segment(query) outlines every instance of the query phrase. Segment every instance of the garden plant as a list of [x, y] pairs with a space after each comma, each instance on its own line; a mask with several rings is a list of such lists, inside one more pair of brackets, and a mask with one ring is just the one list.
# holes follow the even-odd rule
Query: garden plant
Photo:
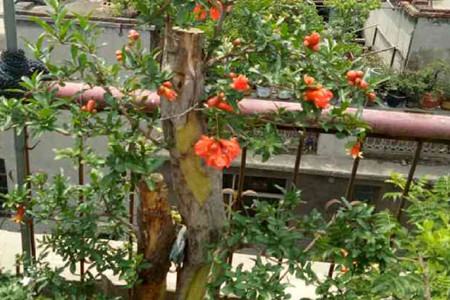
[[[49, 133], [73, 138], [73, 147], [55, 149], [55, 158], [71, 163], [78, 171], [78, 178], [70, 178], [64, 173], [30, 172], [25, 186], [18, 186], [6, 196], [5, 208], [14, 211], [14, 222], [47, 224], [52, 231], [42, 239], [39, 255], [23, 257], [24, 271], [22, 278], [6, 275], [0, 277], [0, 294], [3, 299], [165, 299], [167, 273], [173, 262], [177, 273], [176, 300], [219, 299], [219, 294], [242, 299], [289, 299], [287, 276], [294, 276], [316, 286], [318, 299], [449, 299], [449, 257], [446, 245], [450, 236], [448, 215], [450, 184], [449, 177], [440, 178], [431, 189], [425, 179], [412, 187], [408, 211], [411, 226], [404, 227], [387, 211], [380, 212], [363, 202], [338, 197], [328, 203], [329, 216], [316, 211], [300, 216], [293, 211], [302, 201], [302, 192], [295, 187], [283, 191], [283, 199], [275, 203], [263, 201], [250, 191], [245, 192], [254, 198], [252, 205], [244, 205], [239, 194], [234, 191], [232, 204], [223, 201], [222, 170], [239, 161], [239, 155], [248, 151], [266, 161], [283, 150], [287, 144], [278, 131], [279, 126], [315, 127], [336, 132], [337, 138], [354, 137], [345, 147], [354, 159], [362, 158], [361, 143], [371, 128], [360, 119], [365, 103], [377, 100], [373, 88], [383, 79], [372, 77], [363, 60], [352, 61], [350, 57], [362, 55], [363, 48], [350, 42], [356, 28], [344, 26], [349, 11], [363, 17], [380, 3], [373, 1], [364, 6], [358, 1], [328, 1], [335, 12], [334, 21], [326, 24], [311, 1], [235, 0], [211, 1], [161, 0], [155, 1], [134, 0], [125, 4], [138, 12], [140, 22], [154, 25], [159, 48], [144, 49], [137, 27], [129, 32], [127, 44], [116, 51], [116, 63], [109, 63], [98, 55], [100, 29], [85, 16], [71, 15], [57, 0], [48, 0], [50, 22], [34, 19], [44, 30], [37, 40], [29, 43], [36, 59], [45, 64], [45, 70], [22, 78], [21, 87], [10, 91], [14, 96], [3, 97], [0, 106], [0, 125], [3, 130], [26, 131], [33, 139]], [[247, 113], [241, 101], [252, 92], [254, 83], [268, 77], [273, 88], [289, 91], [303, 109], [294, 111], [281, 107], [269, 113]], [[110, 271], [125, 283], [126, 296], [114, 295], [98, 288], [98, 282]], [[249, 270], [231, 267], [232, 253], [250, 247], [255, 254], [254, 266]], [[170, 160], [171, 179], [176, 200], [176, 209], [168, 202], [168, 188], [159, 170], [166, 160]], [[324, 278], [314, 272], [312, 261], [333, 262], [330, 276]], [[76, 82], [83, 83], [79, 93], [64, 98], [58, 93], [61, 88]], [[51, 60], [55, 47], [66, 47], [69, 57], [65, 62]], [[65, 266], [55, 268], [45, 259], [51, 251], [62, 257]], [[102, 88], [102, 98], [84, 99], [83, 92], [95, 88]], [[75, 281], [65, 280], [62, 274], [66, 269], [80, 278]], [[137, 226], [133, 221], [133, 201], [139, 201]], [[391, 179], [402, 189], [406, 183], [399, 175]], [[93, 143], [99, 140], [106, 141], [106, 149], [99, 150]], [[105, 239], [105, 234], [123, 242], [118, 246]], [[399, 199], [399, 194], [389, 194], [390, 198]]]

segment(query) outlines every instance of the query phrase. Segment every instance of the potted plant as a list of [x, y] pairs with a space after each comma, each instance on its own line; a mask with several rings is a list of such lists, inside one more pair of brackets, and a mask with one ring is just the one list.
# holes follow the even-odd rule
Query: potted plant
[[450, 81], [449, 83], [450, 77], [450, 67], [446, 66], [443, 66], [442, 71], [438, 75], [436, 79], [436, 89], [440, 92], [439, 95], [441, 108], [444, 110], [450, 110]]
[[272, 95], [282, 100], [288, 100], [292, 98], [292, 91], [285, 89], [279, 87], [282, 85], [280, 78], [283, 74], [277, 66], [272, 70], [265, 70], [262, 66], [258, 66], [249, 69], [252, 73], [256, 74], [257, 79], [256, 82], [256, 93], [259, 98], [268, 98]]
[[432, 69], [428, 68], [422, 70], [414, 71], [405, 71], [400, 74], [400, 81], [402, 85], [402, 88], [407, 98], [406, 105], [408, 107], [416, 107], [423, 106], [421, 107], [431, 108], [434, 106], [435, 98], [432, 93], [434, 84], [432, 82]]
[[382, 84], [382, 96], [390, 107], [396, 107], [403, 103], [409, 108], [420, 107], [428, 109], [437, 108], [440, 104], [440, 89], [437, 83], [437, 76], [441, 71], [441, 67], [438, 65], [434, 65], [418, 70], [409, 70], [401, 72], [396, 72], [392, 70], [389, 70], [389, 80]]
[[388, 78], [390, 79], [381, 84], [378, 90], [378, 93], [383, 100], [391, 107], [397, 107], [401, 104], [405, 102], [407, 98], [405, 91], [403, 88], [403, 77], [398, 73], [392, 70], [389, 70], [389, 74], [385, 74], [390, 77]]

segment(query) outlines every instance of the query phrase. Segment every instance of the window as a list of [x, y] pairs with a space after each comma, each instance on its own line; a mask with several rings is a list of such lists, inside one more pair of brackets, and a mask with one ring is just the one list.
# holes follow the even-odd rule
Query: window
[[356, 185], [354, 189], [354, 199], [360, 201], [373, 204], [377, 203], [378, 198], [380, 193], [380, 189], [382, 189], [378, 186], [364, 185]]

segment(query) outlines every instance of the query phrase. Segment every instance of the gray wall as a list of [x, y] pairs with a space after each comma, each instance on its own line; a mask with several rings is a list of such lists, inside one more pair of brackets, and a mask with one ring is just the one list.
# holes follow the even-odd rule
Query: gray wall
[[450, 18], [446, 19], [438, 18], [419, 18], [417, 24], [412, 44], [407, 67], [410, 69], [417, 69], [430, 63], [437, 60], [443, 60], [450, 64]]
[[[378, 32], [375, 40], [375, 44], [372, 44], [375, 32], [375, 27], [369, 28], [363, 31], [366, 41], [366, 46], [373, 47], [373, 50], [379, 50], [386, 49], [392, 46], [396, 46], [398, 49], [398, 53], [395, 58], [394, 63], [394, 67], [398, 69], [402, 67], [404, 60], [407, 56], [409, 47], [414, 31], [415, 20], [408, 15], [403, 9], [390, 9], [388, 3], [383, 3], [383, 8], [372, 12], [366, 24], [366, 27], [376, 25], [378, 25]], [[379, 55], [387, 65], [392, 60], [393, 50], [380, 53]]]
[[[135, 25], [127, 24], [100, 22], [95, 22], [103, 31], [98, 40], [98, 44], [102, 45], [99, 49], [99, 56], [104, 58], [111, 62], [115, 62], [115, 51], [120, 49], [128, 43], [128, 39], [127, 35], [129, 30], [136, 27]], [[25, 39], [31, 42], [36, 41], [39, 36], [43, 31], [37, 24], [30, 20], [28, 16], [23, 16], [17, 15], [17, 28], [19, 39], [19, 48], [25, 50], [30, 59], [33, 55], [26, 45]], [[152, 30], [148, 27], [144, 27], [142, 28], [137, 28], [140, 33], [140, 37], [143, 44], [146, 49], [151, 49], [151, 40]], [[64, 47], [60, 47], [53, 52], [52, 59], [56, 62], [70, 59], [68, 49]]]
[[[431, 62], [437, 60], [443, 60], [450, 63], [450, 18], [440, 18], [412, 17], [402, 8], [391, 9], [387, 3], [383, 3], [383, 8], [372, 12], [366, 26], [378, 25], [379, 31], [376, 38], [375, 44], [373, 44], [373, 39], [375, 32], [374, 27], [364, 30], [364, 36], [366, 40], [366, 46], [373, 46], [373, 50], [377, 50], [386, 49], [392, 46], [397, 47], [398, 53], [395, 57], [394, 64], [394, 68], [401, 69], [405, 66], [409, 69], [416, 69], [422, 67]], [[389, 64], [392, 58], [392, 50], [378, 54], [385, 63]]]

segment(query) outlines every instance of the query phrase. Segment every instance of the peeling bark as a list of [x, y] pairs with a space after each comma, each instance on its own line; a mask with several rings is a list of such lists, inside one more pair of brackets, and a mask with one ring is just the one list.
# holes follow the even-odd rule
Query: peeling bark
[[165, 140], [169, 143], [172, 166], [172, 178], [179, 211], [187, 228], [187, 245], [183, 267], [178, 274], [176, 300], [200, 300], [204, 298], [206, 284], [210, 270], [207, 260], [207, 245], [219, 240], [225, 217], [222, 193], [222, 173], [205, 166], [201, 159], [195, 155], [193, 147], [198, 140], [205, 131], [205, 126], [201, 114], [192, 108], [198, 105], [204, 93], [203, 56], [203, 49], [204, 33], [197, 29], [172, 29], [169, 25], [166, 30], [163, 69], [172, 72], [174, 76], [172, 82], [179, 96], [177, 100], [171, 102], [163, 98], [161, 102], [161, 110]]
[[153, 181], [156, 187], [151, 191], [145, 182], [141, 181], [138, 186], [141, 200], [138, 215], [139, 230], [138, 249], [138, 254], [143, 254], [146, 262], [150, 264], [150, 268], [142, 270], [139, 274], [142, 284], [136, 287], [134, 293], [133, 300], [161, 300], [165, 299], [166, 287], [166, 277], [171, 264], [169, 257], [170, 251], [175, 238], [175, 228], [171, 217], [170, 208], [170, 204], [168, 198], [168, 189], [161, 174], [152, 174], [149, 179]]

